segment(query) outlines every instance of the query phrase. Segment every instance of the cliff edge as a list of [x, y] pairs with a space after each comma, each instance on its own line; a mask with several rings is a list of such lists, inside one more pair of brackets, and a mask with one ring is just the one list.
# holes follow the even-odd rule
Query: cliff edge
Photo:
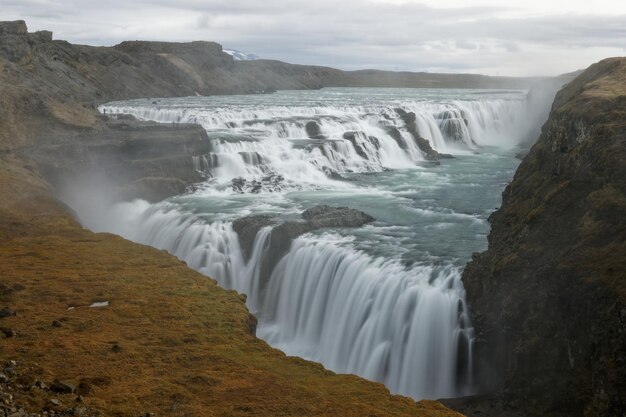
[[[592, 65], [558, 93], [547, 121], [538, 140], [520, 165], [513, 180], [504, 190], [502, 207], [490, 217], [492, 227], [487, 251], [473, 256], [464, 273], [463, 278], [478, 337], [475, 348], [482, 390], [494, 392], [489, 401], [504, 410], [518, 410], [529, 416], [622, 416], [626, 406], [626, 58], [611, 58]], [[461, 408], [471, 416], [474, 405]]]

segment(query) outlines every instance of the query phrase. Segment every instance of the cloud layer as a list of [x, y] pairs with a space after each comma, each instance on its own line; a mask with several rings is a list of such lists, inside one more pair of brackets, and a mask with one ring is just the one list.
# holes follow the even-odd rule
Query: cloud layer
[[552, 0], [549, 11], [538, 1], [526, 1], [530, 6], [505, 7], [494, 1], [480, 0], [479, 6], [463, 7], [467, 2], [448, 0], [419, 2], [386, 0], [289, 0], [228, 0], [129, 1], [55, 0], [1, 0], [3, 19], [25, 19], [31, 30], [49, 29], [55, 31], [55, 37], [79, 43], [106, 45], [134, 39], [182, 41], [197, 40], [214, 40], [228, 47], [270, 58], [296, 63], [325, 65], [347, 69], [377, 68], [395, 70], [484, 73], [495, 75], [521, 75], [556, 74], [579, 69], [607, 56], [624, 55], [626, 43], [626, 11], [620, 3], [607, 0], [596, 0], [594, 15], [575, 7], [576, 1], [564, 2], [562, 7]]

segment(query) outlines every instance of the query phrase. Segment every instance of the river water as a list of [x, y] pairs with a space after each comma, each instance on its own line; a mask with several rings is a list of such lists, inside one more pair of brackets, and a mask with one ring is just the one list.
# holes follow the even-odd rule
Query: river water
[[[517, 167], [517, 145], [528, 132], [526, 91], [426, 89], [365, 89], [331, 88], [314, 91], [287, 91], [266, 95], [257, 95], [148, 99], [109, 103], [101, 107], [108, 115], [122, 113], [163, 123], [197, 122], [205, 128], [212, 143], [212, 153], [194, 159], [194, 165], [207, 179], [188, 193], [153, 205], [140, 200], [117, 204], [104, 215], [92, 216], [79, 212], [84, 223], [93, 230], [114, 232], [132, 240], [168, 250], [224, 286], [248, 294], [248, 307], [259, 319], [257, 335], [288, 354], [318, 361], [335, 372], [352, 373], [386, 384], [391, 391], [418, 399], [461, 396], [472, 392], [472, 332], [461, 279], [462, 269], [473, 253], [487, 248], [488, 216], [501, 202], [501, 193]], [[301, 211], [320, 204], [354, 207], [371, 215], [376, 221], [361, 228], [322, 229], [297, 238], [266, 282], [260, 279], [260, 264], [266, 253], [271, 227], [259, 231], [250, 258], [244, 257], [231, 221], [251, 214], [270, 214], [281, 220], [298, 219]], [[417, 130], [437, 151], [455, 156], [437, 164], [425, 160], [400, 113], [414, 113]]]

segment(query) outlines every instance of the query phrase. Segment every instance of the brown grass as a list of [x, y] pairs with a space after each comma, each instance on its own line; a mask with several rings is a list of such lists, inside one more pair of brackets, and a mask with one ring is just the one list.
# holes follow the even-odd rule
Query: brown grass
[[[103, 415], [136, 416], [151, 412], [157, 415], [194, 416], [399, 416], [460, 416], [436, 402], [424, 401], [417, 403], [407, 398], [390, 395], [384, 386], [354, 376], [333, 374], [320, 365], [284, 355], [248, 333], [249, 315], [240, 295], [222, 289], [213, 281], [187, 268], [185, 264], [164, 252], [129, 242], [110, 234], [95, 234], [83, 229], [66, 215], [62, 206], [49, 197], [41, 184], [19, 168], [0, 170], [0, 282], [3, 286], [0, 308], [7, 305], [18, 312], [18, 316], [2, 319], [0, 325], [18, 330], [18, 337], [0, 340], [0, 360], [18, 360], [22, 369], [29, 369], [23, 378], [32, 381], [40, 379], [49, 384], [56, 378], [76, 384], [83, 382], [91, 386], [91, 393], [85, 396], [86, 404], [102, 410]], [[33, 410], [40, 410], [49, 396], [45, 391], [35, 390], [15, 392], [16, 398]], [[65, 404], [72, 406], [75, 395], [68, 394], [56, 396]], [[89, 308], [90, 303], [109, 300], [109, 307]], [[63, 322], [63, 327], [52, 327], [54, 319]], [[118, 353], [113, 350], [114, 344], [122, 348]]]

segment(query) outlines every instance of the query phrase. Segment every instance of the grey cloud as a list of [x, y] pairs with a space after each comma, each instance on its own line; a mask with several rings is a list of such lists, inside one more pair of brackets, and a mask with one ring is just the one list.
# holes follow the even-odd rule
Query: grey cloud
[[585, 66], [609, 53], [620, 54], [626, 43], [626, 16], [565, 14], [530, 18], [503, 18], [503, 13], [513, 10], [503, 7], [470, 7], [450, 9], [438, 9], [414, 3], [391, 4], [370, 2], [362, 0], [303, 0], [227, 1], [206, 0], [152, 1], [144, 0], [132, 1], [112, 0], [106, 2], [87, 0], [1, 0], [4, 18], [24, 18], [32, 29], [49, 29], [55, 31], [57, 38], [65, 38], [74, 42], [109, 45], [128, 39], [185, 41], [202, 39], [220, 42], [225, 46], [288, 62], [337, 66], [345, 69], [378, 68], [382, 69], [458, 71], [521, 74], [565, 72]]

